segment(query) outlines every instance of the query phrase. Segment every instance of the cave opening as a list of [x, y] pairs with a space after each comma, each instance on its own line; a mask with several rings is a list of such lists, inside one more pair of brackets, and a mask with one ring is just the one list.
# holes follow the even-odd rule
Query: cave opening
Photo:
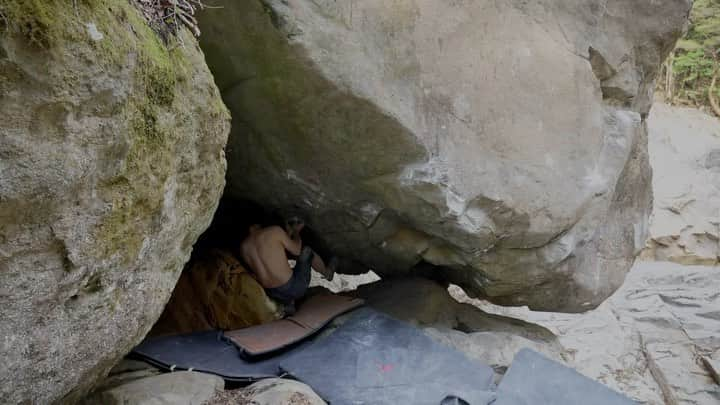
[[[276, 226], [284, 227], [286, 219], [290, 214], [277, 210], [271, 210], [249, 200], [232, 197], [225, 193], [220, 202], [210, 225], [193, 246], [193, 251], [178, 280], [171, 296], [160, 317], [147, 336], [156, 336], [204, 331], [209, 329], [232, 330], [273, 321], [284, 316], [284, 307], [267, 295], [252, 273], [251, 269], [242, 261], [239, 249], [241, 244], [248, 234], [251, 225], [258, 224], [263, 227]], [[334, 293], [351, 293], [362, 285], [379, 281], [380, 277], [370, 269], [364, 274], [336, 274], [330, 282], [313, 269], [308, 294], [315, 294], [325, 290]], [[306, 226], [301, 233], [303, 244], [309, 246], [322, 257], [330, 257], [331, 252], [314, 230]], [[294, 265], [293, 257], [289, 257], [290, 267]]]

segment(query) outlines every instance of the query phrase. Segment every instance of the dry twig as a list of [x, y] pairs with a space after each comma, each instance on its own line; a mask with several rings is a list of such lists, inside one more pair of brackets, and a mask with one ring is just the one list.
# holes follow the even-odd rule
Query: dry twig
[[716, 68], [712, 78], [711, 84], [708, 93], [709, 100], [712, 108], [714, 112], [717, 116], [720, 116], [720, 106], [715, 96], [716, 85], [718, 78], [718, 68]]
[[208, 8], [215, 8], [204, 4], [202, 0], [135, 0], [146, 19], [153, 24], [162, 23], [174, 31], [176, 37], [180, 38], [178, 32], [181, 26], [187, 27], [196, 37], [200, 36], [200, 30], [195, 15], [196, 11]]
[[720, 385], [720, 369], [718, 367], [716, 362], [704, 356], [700, 358], [703, 364], [703, 365], [709, 373], [710, 375], [717, 384]]

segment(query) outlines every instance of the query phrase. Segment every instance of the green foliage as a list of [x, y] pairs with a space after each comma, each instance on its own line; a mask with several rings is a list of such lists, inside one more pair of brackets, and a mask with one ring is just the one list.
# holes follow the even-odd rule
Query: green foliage
[[686, 36], [686, 38], [696, 41], [706, 46], [710, 45], [715, 42], [720, 35], [720, 0], [696, 0], [691, 13], [691, 25]]
[[702, 44], [699, 43], [693, 40], [687, 39], [682, 39], [677, 43], [676, 48], [676, 50], [685, 51], [692, 51], [703, 48]]
[[712, 58], [707, 55], [706, 51], [702, 47], [694, 50], [683, 52], [679, 52], [674, 59], [674, 67], [675, 73], [679, 79], [681, 79], [677, 81], [683, 85], [691, 86], [699, 80], [711, 79], [714, 71], [714, 62]]
[[693, 7], [690, 18], [690, 24], [687, 34], [678, 43], [671, 61], [666, 65], [672, 64], [672, 69], [674, 85], [673, 93], [681, 99], [689, 100], [700, 105], [708, 103], [707, 97], [709, 86], [716, 68], [716, 60], [720, 51], [720, 0], [696, 0]]
[[716, 68], [716, 61], [720, 47], [720, 0], [696, 0], [690, 18], [690, 25], [687, 33], [683, 39], [679, 41], [673, 55], [665, 66], [672, 66], [673, 84], [673, 94], [677, 96], [682, 100], [688, 100], [697, 104], [708, 104], [707, 95], [709, 86]]

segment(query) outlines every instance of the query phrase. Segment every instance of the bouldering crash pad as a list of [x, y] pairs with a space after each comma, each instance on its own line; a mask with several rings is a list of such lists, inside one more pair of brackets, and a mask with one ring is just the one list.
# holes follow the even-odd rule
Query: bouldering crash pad
[[324, 294], [309, 297], [305, 300], [294, 315], [281, 320], [247, 328], [225, 332], [224, 337], [237, 346], [241, 354], [247, 358], [266, 356], [276, 351], [281, 350], [306, 339], [316, 333], [336, 317], [359, 307], [365, 302], [361, 299], [337, 295]]
[[334, 404], [440, 404], [445, 398], [454, 396], [471, 404], [487, 404], [496, 396], [491, 392], [494, 372], [489, 366], [471, 359], [455, 350], [436, 342], [417, 328], [368, 308], [364, 308], [354, 312], [350, 319], [331, 334], [300, 350], [296, 350], [280, 363], [281, 370], [309, 385], [325, 400]]
[[[279, 375], [278, 363], [288, 354], [282, 351], [292, 346], [309, 344], [305, 340], [321, 329], [338, 316], [362, 305], [364, 300], [344, 296], [324, 294], [310, 297], [304, 301], [295, 315], [287, 320], [274, 322], [235, 331], [225, 332], [213, 330], [177, 335], [148, 338], [132, 351], [131, 356], [148, 362], [159, 368], [170, 371], [181, 370], [194, 370], [218, 375], [229, 381], [250, 382]], [[247, 355], [241, 358], [241, 352]]]
[[278, 365], [282, 357], [280, 356], [256, 362], [249, 362], [241, 358], [238, 354], [237, 348], [232, 344], [224, 340], [220, 331], [206, 331], [182, 335], [166, 336], [147, 339], [138, 346], [131, 352], [130, 357], [145, 361], [163, 370], [170, 371], [186, 370], [203, 372], [217, 375], [228, 381], [239, 382], [251, 382], [266, 378], [278, 376]]
[[489, 405], [526, 405], [543, 404], [566, 405], [629, 405], [635, 403], [621, 394], [529, 349], [521, 349], [497, 388], [494, 384], [494, 371], [490, 367], [432, 339], [416, 327], [369, 308], [358, 309], [348, 316], [337, 321], [338, 327], [326, 334], [301, 335], [310, 330], [317, 331], [339, 314], [361, 305], [361, 301], [339, 296], [319, 296], [306, 302], [290, 324], [298, 327], [298, 333], [285, 335], [285, 326], [274, 328], [275, 336], [265, 335], [263, 329], [249, 336], [259, 339], [270, 336], [268, 344], [256, 346], [269, 349], [264, 356], [249, 358], [241, 356], [239, 348], [222, 332], [214, 331], [150, 338], [134, 349], [131, 355], [165, 370], [194, 370], [218, 375], [229, 381], [251, 382], [266, 378], [288, 375], [310, 386], [326, 401], [333, 404], [366, 404]]
[[542, 404], [565, 405], [637, 405], [634, 401], [589, 378], [582, 375], [576, 371], [528, 349], [523, 349], [516, 354], [510, 367], [501, 381], [498, 388], [498, 400], [492, 405], [529, 405]]

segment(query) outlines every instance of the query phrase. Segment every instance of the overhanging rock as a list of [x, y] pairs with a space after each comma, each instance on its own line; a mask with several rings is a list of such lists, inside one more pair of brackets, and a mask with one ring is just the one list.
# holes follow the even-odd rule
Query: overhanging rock
[[233, 127], [228, 148], [230, 193], [279, 209], [299, 209], [306, 214], [309, 224], [335, 253], [347, 258], [343, 272], [371, 268], [383, 275], [407, 273], [422, 262], [437, 266], [442, 277], [495, 302], [547, 310], [582, 311], [595, 307], [619, 286], [646, 237], [651, 194], [644, 118], [649, 111], [655, 73], [681, 32], [692, 3], [688, 0], [635, 1], [563, 0], [475, 2], [308, 0], [250, 0], [241, 2], [221, 1], [223, 12], [208, 11], [200, 17], [204, 34], [201, 43], [226, 103], [233, 113]]

